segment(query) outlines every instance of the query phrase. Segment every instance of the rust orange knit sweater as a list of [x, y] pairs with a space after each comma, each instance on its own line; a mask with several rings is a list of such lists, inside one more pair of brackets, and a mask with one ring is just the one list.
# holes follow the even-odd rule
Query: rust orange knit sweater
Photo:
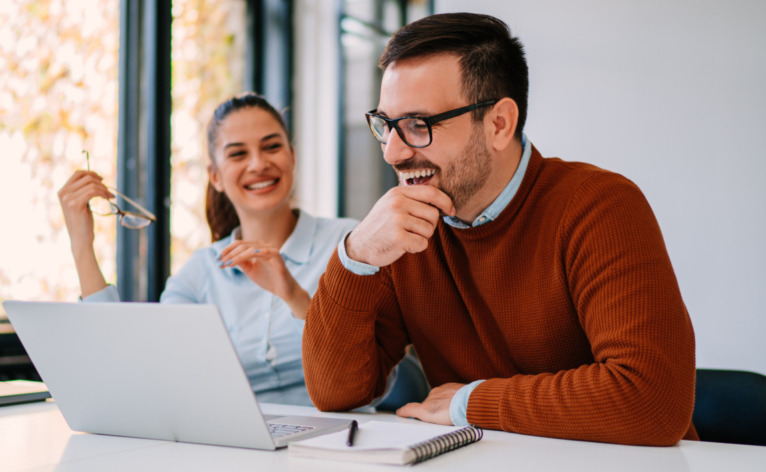
[[406, 345], [413, 343], [431, 385], [487, 379], [470, 396], [467, 414], [469, 422], [488, 428], [542, 436], [641, 445], [672, 445], [682, 438], [697, 438], [691, 420], [694, 401], [695, 365], [694, 333], [656, 219], [640, 190], [625, 177], [585, 164], [542, 158], [535, 148], [518, 193], [496, 220], [476, 228], [457, 229], [440, 222], [426, 252], [406, 255], [374, 276], [357, 276], [346, 270], [335, 253], [313, 299], [306, 322], [303, 341], [304, 372], [311, 399], [321, 410], [345, 410], [367, 404], [384, 391], [387, 374], [403, 355]]

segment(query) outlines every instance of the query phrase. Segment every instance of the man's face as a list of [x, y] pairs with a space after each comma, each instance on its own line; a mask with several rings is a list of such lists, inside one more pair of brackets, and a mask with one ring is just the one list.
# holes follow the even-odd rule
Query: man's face
[[[483, 125], [472, 121], [471, 112], [432, 125], [432, 143], [426, 148], [413, 148], [406, 145], [395, 131], [391, 133], [387, 144], [382, 145], [385, 160], [394, 167], [399, 177], [400, 185], [412, 185], [425, 184], [435, 186], [451, 197], [459, 217], [462, 209], [476, 205], [475, 198], [492, 172], [492, 159], [487, 148]], [[471, 104], [463, 98], [458, 57], [451, 55], [439, 55], [423, 58], [417, 58], [393, 63], [385, 71], [382, 82], [378, 113], [392, 119], [404, 116], [430, 116]]]

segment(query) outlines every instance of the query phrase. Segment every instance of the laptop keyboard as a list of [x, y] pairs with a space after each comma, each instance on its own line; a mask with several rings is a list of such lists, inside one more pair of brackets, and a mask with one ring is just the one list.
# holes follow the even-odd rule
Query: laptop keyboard
[[269, 430], [273, 438], [281, 437], [305, 431], [314, 429], [314, 426], [287, 424], [271, 423], [267, 423]]

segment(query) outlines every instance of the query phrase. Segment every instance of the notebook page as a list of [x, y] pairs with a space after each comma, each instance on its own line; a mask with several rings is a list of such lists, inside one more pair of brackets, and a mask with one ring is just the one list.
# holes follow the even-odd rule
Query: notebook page
[[364, 451], [392, 449], [403, 449], [434, 437], [461, 429], [460, 427], [416, 423], [412, 424], [377, 421], [369, 421], [360, 424], [356, 433], [353, 447], [346, 446], [349, 431], [345, 430], [300, 441], [296, 445], [327, 450], [350, 451]]

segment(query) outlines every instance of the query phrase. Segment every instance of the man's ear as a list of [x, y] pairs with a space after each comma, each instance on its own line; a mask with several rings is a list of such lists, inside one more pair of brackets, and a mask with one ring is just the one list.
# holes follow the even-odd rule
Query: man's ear
[[486, 117], [492, 121], [488, 124], [492, 134], [489, 138], [492, 148], [497, 151], [501, 151], [507, 148], [515, 136], [515, 132], [518, 122], [519, 114], [518, 107], [515, 101], [507, 97], [502, 99], [495, 104]]
[[215, 170], [212, 165], [208, 165], [207, 169], [210, 183], [218, 192], [223, 192], [223, 187], [222, 180], [217, 170]]

